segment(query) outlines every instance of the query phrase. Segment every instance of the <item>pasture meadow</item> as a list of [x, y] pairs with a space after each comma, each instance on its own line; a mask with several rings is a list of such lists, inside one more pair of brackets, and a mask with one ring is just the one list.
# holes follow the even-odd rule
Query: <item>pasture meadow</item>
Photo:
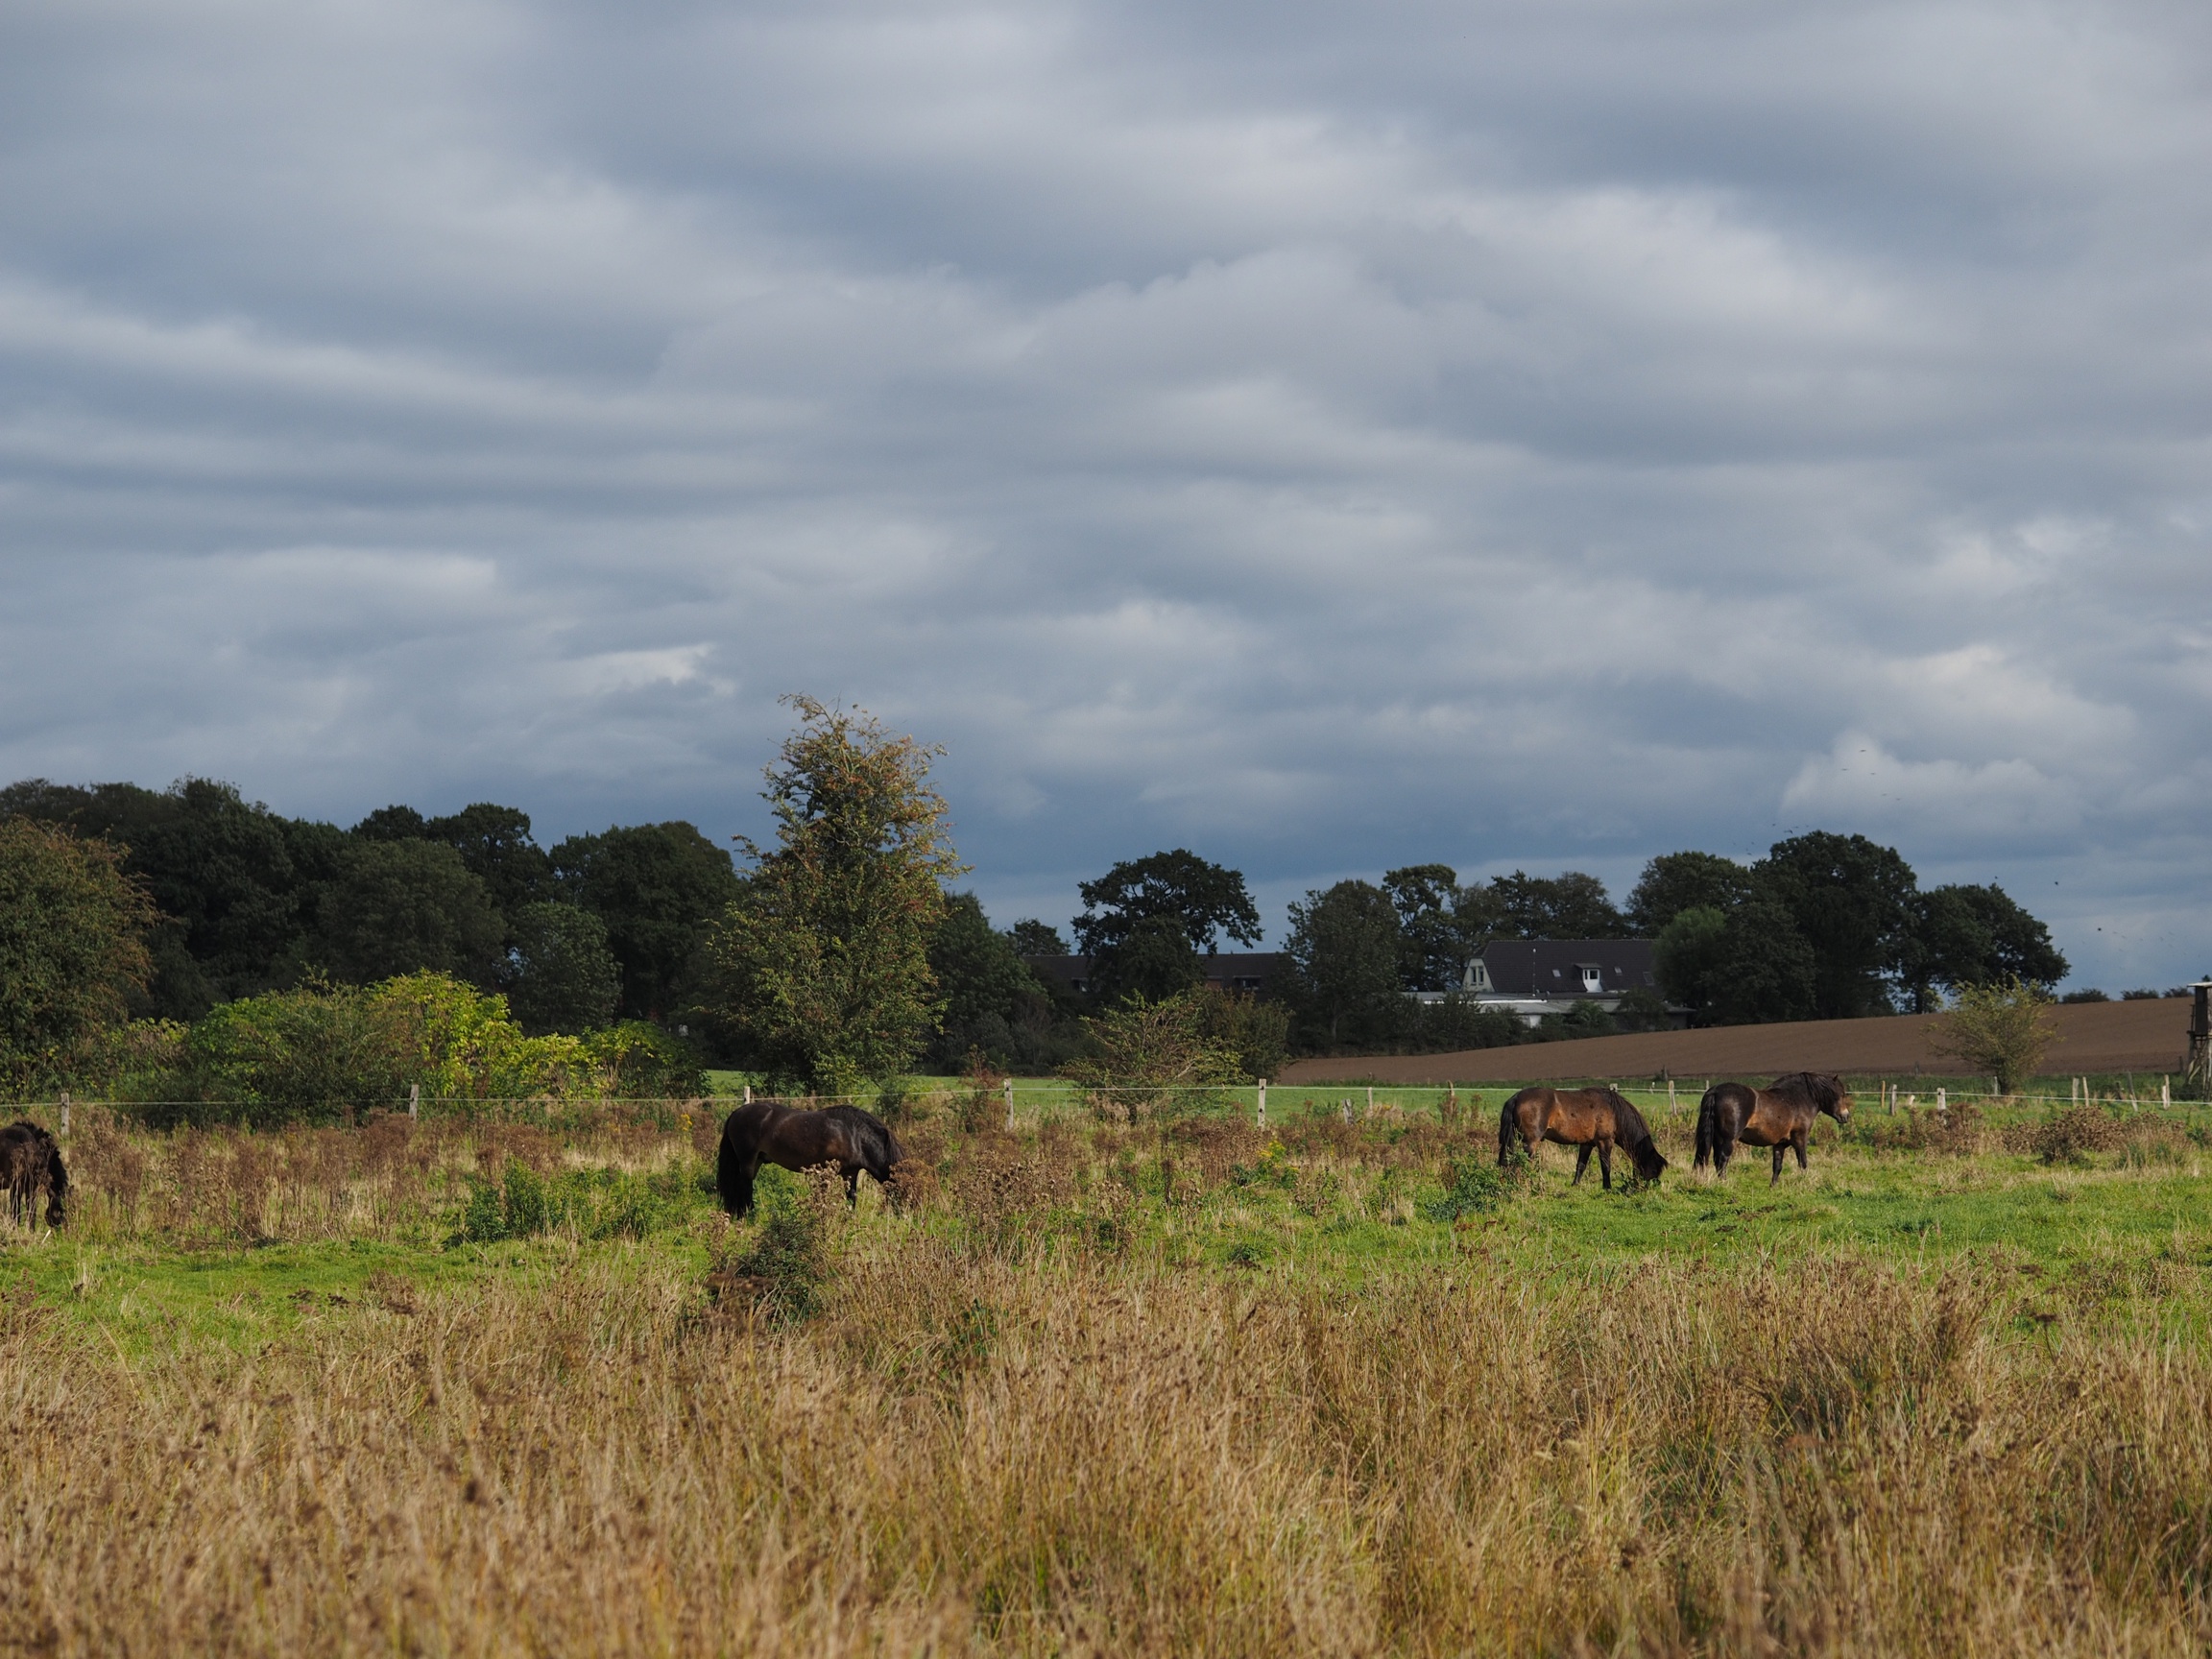
[[2201, 1195], [2212, 1120], [2201, 1108], [2114, 1115], [2054, 1142], [2045, 1108], [1993, 1105], [1944, 1123], [1866, 1109], [1774, 1187], [1750, 1150], [1719, 1186], [1690, 1172], [1690, 1113], [1647, 1106], [1672, 1167], [1656, 1188], [1570, 1188], [1558, 1149], [1503, 1176], [1495, 1167], [1497, 1088], [1460, 1095], [1448, 1121], [1433, 1092], [1271, 1091], [1265, 1130], [1245, 1096], [1134, 1121], [1099, 1121], [1073, 1096], [1036, 1090], [1016, 1125], [950, 1089], [910, 1094], [900, 1129], [913, 1155], [894, 1195], [866, 1185], [856, 1211], [824, 1181], [768, 1173], [757, 1217], [733, 1225], [710, 1194], [717, 1103], [567, 1109], [559, 1122], [379, 1118], [361, 1128], [149, 1131], [94, 1107], [76, 1110], [68, 1228], [11, 1233], [0, 1264], [0, 1391], [18, 1431], [0, 1438], [11, 1503], [0, 1537], [0, 1645], [50, 1652], [1602, 1653], [2199, 1653], [2212, 1643], [2212, 1215]]

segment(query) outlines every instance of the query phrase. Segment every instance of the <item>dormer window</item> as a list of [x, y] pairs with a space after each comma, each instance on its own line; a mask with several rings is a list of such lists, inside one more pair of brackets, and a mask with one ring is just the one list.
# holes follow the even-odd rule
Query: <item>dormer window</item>
[[1599, 966], [1584, 964], [1579, 966], [1583, 991], [1591, 993], [1597, 993], [1602, 990], [1601, 972]]

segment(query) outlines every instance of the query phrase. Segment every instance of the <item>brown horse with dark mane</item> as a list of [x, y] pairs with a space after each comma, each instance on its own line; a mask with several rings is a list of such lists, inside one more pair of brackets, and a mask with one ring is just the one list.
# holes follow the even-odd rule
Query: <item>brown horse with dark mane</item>
[[35, 1210], [36, 1194], [42, 1188], [47, 1195], [46, 1225], [57, 1228], [64, 1224], [68, 1179], [57, 1142], [45, 1129], [28, 1120], [19, 1120], [0, 1130], [0, 1183], [6, 1184], [12, 1219], [19, 1225]]
[[856, 1203], [858, 1176], [863, 1170], [884, 1185], [904, 1154], [887, 1125], [866, 1111], [845, 1104], [823, 1109], [800, 1109], [758, 1100], [731, 1113], [722, 1129], [717, 1167], [717, 1186], [724, 1208], [734, 1216], [744, 1217], [752, 1208], [756, 1176], [764, 1162], [796, 1171], [822, 1166], [834, 1166], [847, 1187], [849, 1203]]
[[1578, 1149], [1574, 1182], [1579, 1184], [1594, 1150], [1599, 1157], [1604, 1188], [1611, 1190], [1611, 1151], [1617, 1143], [1630, 1154], [1640, 1179], [1654, 1182], [1668, 1166], [1639, 1112], [1624, 1096], [1607, 1086], [1567, 1091], [1540, 1085], [1519, 1091], [1503, 1106], [1499, 1134], [1499, 1164], [1509, 1164], [1516, 1136], [1531, 1155], [1541, 1141], [1575, 1145]]
[[1772, 1148], [1771, 1185], [1778, 1183], [1786, 1151], [1793, 1147], [1801, 1171], [1807, 1167], [1807, 1142], [1813, 1123], [1825, 1111], [1839, 1124], [1849, 1123], [1853, 1099], [1843, 1083], [1834, 1075], [1801, 1071], [1783, 1075], [1764, 1090], [1734, 1082], [1716, 1083], [1701, 1098], [1695, 1136], [1695, 1167], [1704, 1167], [1710, 1155], [1717, 1176], [1723, 1174], [1738, 1143]]

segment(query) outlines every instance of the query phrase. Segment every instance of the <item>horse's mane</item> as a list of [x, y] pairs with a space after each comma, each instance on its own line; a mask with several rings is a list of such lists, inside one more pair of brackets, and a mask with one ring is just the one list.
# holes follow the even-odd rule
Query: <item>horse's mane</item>
[[1842, 1091], [1839, 1080], [1832, 1075], [1799, 1071], [1785, 1074], [1777, 1078], [1764, 1092], [1792, 1103], [1808, 1105], [1817, 1110], [1835, 1106], [1841, 1098]]
[[1652, 1139], [1649, 1129], [1639, 1112], [1627, 1098], [1617, 1090], [1607, 1086], [1604, 1091], [1613, 1107], [1620, 1131], [1616, 1137], [1622, 1144], [1633, 1147], [1648, 1142]]

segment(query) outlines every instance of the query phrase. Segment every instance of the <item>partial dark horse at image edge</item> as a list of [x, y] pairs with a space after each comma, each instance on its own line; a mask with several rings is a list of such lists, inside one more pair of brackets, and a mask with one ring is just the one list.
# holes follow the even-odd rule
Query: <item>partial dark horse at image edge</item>
[[733, 1112], [723, 1124], [717, 1163], [717, 1187], [725, 1211], [741, 1218], [752, 1211], [756, 1177], [763, 1162], [796, 1171], [823, 1166], [833, 1166], [846, 1185], [849, 1203], [856, 1202], [858, 1176], [864, 1171], [883, 1185], [905, 1154], [888, 1126], [872, 1114], [849, 1104], [809, 1110], [757, 1101]]
[[0, 1182], [7, 1187], [12, 1219], [19, 1225], [35, 1208], [36, 1195], [42, 1188], [47, 1195], [46, 1225], [58, 1228], [64, 1224], [68, 1179], [57, 1142], [42, 1126], [21, 1118], [0, 1130]]
[[1499, 1133], [1499, 1162], [1502, 1166], [1509, 1163], [1515, 1140], [1522, 1142], [1531, 1155], [1544, 1140], [1578, 1147], [1575, 1183], [1581, 1181], [1593, 1152], [1598, 1153], [1604, 1188], [1611, 1188], [1611, 1152], [1616, 1143], [1629, 1153], [1641, 1180], [1655, 1181], [1668, 1166], [1639, 1112], [1622, 1094], [1606, 1086], [1566, 1091], [1540, 1084], [1518, 1092], [1503, 1104]]
[[1824, 1111], [1843, 1126], [1850, 1122], [1852, 1100], [1848, 1090], [1836, 1075], [1801, 1071], [1784, 1074], [1764, 1090], [1732, 1081], [1716, 1084], [1701, 1097], [1695, 1135], [1695, 1167], [1704, 1167], [1711, 1157], [1717, 1177], [1723, 1174], [1738, 1143], [1773, 1148], [1770, 1186], [1778, 1183], [1786, 1151], [1793, 1149], [1801, 1170], [1807, 1168], [1807, 1146], [1812, 1125]]

